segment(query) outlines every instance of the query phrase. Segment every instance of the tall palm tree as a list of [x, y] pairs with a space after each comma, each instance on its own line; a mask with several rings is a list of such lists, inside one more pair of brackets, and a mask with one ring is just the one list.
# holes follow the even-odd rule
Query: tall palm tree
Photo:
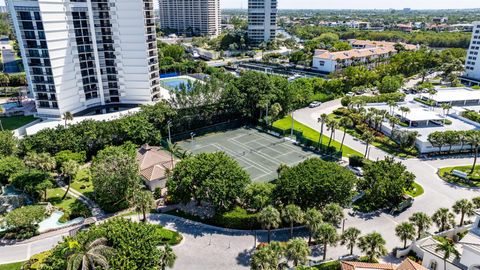
[[480, 143], [480, 134], [477, 132], [470, 132], [469, 134], [468, 132], [466, 139], [467, 143], [471, 145], [474, 151], [474, 160], [470, 173], [471, 174], [474, 172], [477, 161], [478, 155], [478, 150]]
[[112, 248], [107, 246], [107, 238], [99, 238], [83, 245], [76, 241], [72, 241], [68, 243], [69, 245], [67, 252], [66, 250], [67, 260], [67, 270], [76, 270], [80, 269], [84, 270], [95, 269], [97, 265], [105, 269], [109, 269], [109, 265], [107, 257], [112, 254], [113, 250]]
[[153, 202], [154, 201], [153, 196], [151, 192], [147, 190], [139, 190], [134, 193], [132, 198], [131, 205], [138, 211], [142, 213], [143, 217], [142, 221], [145, 222], [147, 221], [146, 213], [152, 208]]
[[389, 100], [388, 99], [387, 104], [389, 107], [389, 112], [392, 116], [393, 114], [394, 108], [398, 106], [396, 102], [393, 100]]
[[290, 225], [290, 238], [294, 237], [293, 236], [293, 228], [294, 224], [300, 224], [304, 222], [304, 219], [305, 215], [301, 208], [300, 207], [293, 204], [290, 204], [285, 207], [282, 211], [282, 219], [287, 223]]
[[254, 252], [250, 261], [252, 270], [274, 270], [278, 269], [279, 262], [279, 258], [282, 252], [278, 250], [277, 246], [272, 247], [273, 243], [269, 245], [257, 248]]
[[343, 209], [339, 204], [335, 203], [329, 203], [324, 207], [323, 214], [323, 218], [324, 222], [329, 223], [335, 226], [339, 226], [339, 225], [344, 218], [344, 214]]
[[395, 128], [397, 124], [398, 125], [399, 125], [401, 121], [396, 117], [390, 117], [389, 119], [392, 130], [392, 133]]
[[67, 180], [67, 189], [64, 194], [62, 198], [63, 201], [66, 197], [69, 191], [73, 177], [77, 175], [80, 166], [79, 165], [76, 161], [72, 160], [68, 160], [62, 164], [61, 171], [63, 175], [63, 178]]
[[165, 267], [173, 268], [175, 262], [177, 257], [170, 246], [171, 245], [166, 244], [162, 250], [161, 248], [159, 262], [158, 264], [161, 270], [165, 270], [167, 268]]
[[395, 227], [396, 236], [399, 237], [401, 241], [402, 240], [404, 244], [403, 248], [405, 249], [407, 245], [407, 240], [412, 240], [412, 242], [415, 238], [416, 233], [415, 228], [413, 224], [409, 222], [403, 222], [399, 224]]
[[375, 138], [373, 133], [369, 131], [365, 131], [361, 137], [364, 142], [365, 142], [366, 146], [365, 155], [364, 153], [364, 158], [366, 158], [368, 153], [368, 151], [370, 144], [374, 139]]
[[438, 90], [433, 89], [429, 89], [428, 91], [430, 102], [430, 109], [432, 110], [435, 104], [434, 105], [433, 97], [436, 95], [437, 91]]
[[318, 144], [319, 151], [320, 150], [322, 149], [322, 141], [324, 129], [324, 126], [328, 118], [327, 114], [321, 114], [319, 118], [318, 119], [318, 123], [321, 123], [321, 128]]
[[294, 268], [300, 264], [304, 264], [308, 261], [307, 256], [309, 256], [311, 252], [310, 248], [309, 248], [307, 243], [301, 238], [293, 238], [288, 241], [286, 248], [285, 253], [287, 260], [292, 261], [293, 261]]
[[338, 125], [337, 121], [331, 120], [333, 121], [327, 121], [327, 127], [329, 131], [330, 129], [330, 136], [328, 145], [327, 150], [330, 148], [331, 144], [332, 141], [335, 135], [335, 130], [339, 128], [339, 123]]
[[314, 237], [318, 242], [319, 243], [323, 244], [323, 260], [326, 260], [327, 248], [328, 245], [334, 246], [338, 243], [339, 237], [335, 228], [333, 225], [326, 223], [322, 223], [318, 228], [318, 229], [315, 234]]
[[318, 210], [314, 208], [309, 208], [305, 213], [305, 222], [307, 227], [309, 231], [309, 238], [308, 242], [310, 245], [312, 237], [316, 231], [317, 231], [319, 226], [321, 225], [323, 221], [323, 217], [322, 213]]
[[423, 233], [427, 231], [431, 226], [432, 225], [432, 221], [430, 217], [425, 213], [421, 212], [415, 212], [409, 219], [409, 221], [413, 223], [416, 226], [417, 230], [417, 239], [420, 239]]
[[455, 248], [455, 245], [453, 241], [449, 239], [445, 240], [447, 241], [443, 241], [438, 244], [437, 245], [435, 249], [436, 252], [441, 252], [445, 255], [443, 255], [444, 267], [443, 269], [447, 269], [447, 261], [452, 255], [456, 258], [458, 259], [460, 255], [459, 251]]
[[267, 207], [260, 211], [258, 215], [258, 220], [264, 229], [268, 230], [268, 243], [272, 242], [271, 241], [271, 230], [274, 229], [278, 228], [281, 222], [281, 219], [279, 211], [272, 206], [267, 206]]
[[342, 245], [346, 245], [349, 249], [350, 251], [350, 255], [353, 255], [353, 248], [356, 246], [358, 238], [360, 237], [361, 231], [358, 229], [353, 227], [349, 227], [351, 228], [346, 229], [344, 233], [341, 236], [341, 243]]
[[70, 112], [68, 111], [64, 113], [63, 116], [65, 123], [65, 127], [67, 127], [68, 121], [72, 121], [73, 119], [73, 114]]
[[342, 139], [340, 149], [339, 151], [341, 152], [343, 148], [344, 144], [344, 141], [346, 136], [346, 132], [347, 128], [351, 127], [354, 125], [352, 119], [349, 117], [342, 117], [339, 122], [339, 126], [342, 127], [343, 127], [343, 134], [344, 132]]
[[433, 214], [432, 219], [435, 223], [439, 229], [440, 232], [445, 231], [451, 228], [451, 226], [455, 224], [455, 222], [454, 218], [455, 218], [454, 214], [450, 212], [448, 208], [440, 208]]
[[359, 238], [359, 241], [358, 246], [362, 252], [366, 255], [370, 263], [371, 262], [376, 262], [377, 258], [383, 256], [387, 254], [387, 250], [385, 246], [386, 243], [383, 237], [379, 233], [375, 232], [368, 234]]
[[480, 208], [480, 197], [474, 197], [472, 200], [472, 202], [477, 210], [478, 209]]
[[452, 208], [454, 213], [462, 215], [461, 216], [459, 226], [463, 226], [464, 225], [464, 221], [465, 215], [469, 217], [474, 215], [475, 206], [472, 202], [466, 199], [462, 199], [455, 202]]

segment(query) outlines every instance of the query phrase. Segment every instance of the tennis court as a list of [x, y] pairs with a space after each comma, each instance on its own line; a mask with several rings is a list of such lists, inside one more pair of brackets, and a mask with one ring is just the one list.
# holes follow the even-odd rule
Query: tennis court
[[277, 178], [277, 169], [280, 164], [294, 165], [310, 157], [319, 156], [312, 152], [305, 150], [289, 141], [261, 132], [255, 129], [243, 128], [234, 130], [211, 134], [201, 137], [195, 138], [193, 142], [190, 140], [179, 142], [179, 146], [195, 154], [199, 153], [223, 151], [238, 161], [243, 168], [250, 174], [252, 181], [259, 182], [264, 182], [273, 180]]

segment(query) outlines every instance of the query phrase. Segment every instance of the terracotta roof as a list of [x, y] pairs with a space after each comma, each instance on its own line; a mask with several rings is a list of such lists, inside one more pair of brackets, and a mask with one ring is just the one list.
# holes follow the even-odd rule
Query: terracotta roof
[[428, 269], [421, 265], [413, 261], [408, 258], [402, 262], [395, 270], [428, 270]]
[[395, 269], [394, 265], [390, 264], [371, 263], [357, 262], [353, 262], [343, 261], [341, 262], [342, 270], [350, 270], [367, 269], [371, 269], [390, 270], [395, 270]]
[[376, 48], [354, 49], [346, 51], [334, 52], [330, 52], [323, 50], [316, 50], [314, 58], [333, 60], [343, 60], [348, 59], [368, 57], [386, 54], [397, 51], [393, 48], [388, 48], [378, 47]]
[[170, 153], [164, 150], [159, 147], [155, 147], [144, 145], [137, 151], [137, 160], [139, 164], [140, 173], [145, 179], [149, 181], [165, 179], [167, 170], [172, 170], [178, 161], [174, 159], [172, 164]]

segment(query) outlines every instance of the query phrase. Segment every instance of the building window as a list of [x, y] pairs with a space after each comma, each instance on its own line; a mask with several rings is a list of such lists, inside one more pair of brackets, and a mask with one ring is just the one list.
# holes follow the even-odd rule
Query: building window
[[429, 269], [434, 270], [438, 269], [437, 268], [437, 262], [432, 260], [430, 264]]

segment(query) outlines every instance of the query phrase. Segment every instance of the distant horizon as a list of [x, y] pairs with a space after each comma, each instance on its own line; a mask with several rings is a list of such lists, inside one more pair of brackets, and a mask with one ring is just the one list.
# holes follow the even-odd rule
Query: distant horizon
[[[480, 0], [425, 0], [421, 1], [415, 0], [404, 0], [396, 2], [386, 2], [375, 0], [352, 0], [334, 1], [336, 2], [321, 0], [278, 0], [278, 8], [284, 10], [288, 9], [295, 10], [376, 10], [387, 10], [392, 9], [401, 10], [405, 8], [410, 8], [413, 10], [444, 10], [448, 9], [452, 10], [469, 9], [480, 9]], [[221, 0], [221, 9], [248, 9], [248, 0]]]

